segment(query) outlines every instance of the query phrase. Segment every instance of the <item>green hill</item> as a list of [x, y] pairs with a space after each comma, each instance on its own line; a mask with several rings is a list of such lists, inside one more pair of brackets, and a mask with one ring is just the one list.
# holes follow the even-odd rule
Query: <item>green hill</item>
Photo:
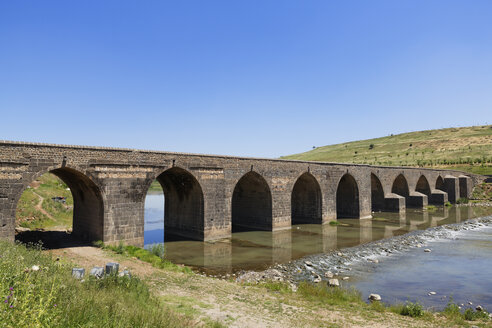
[[492, 125], [479, 126], [433, 130], [406, 133], [378, 138], [319, 147], [303, 153], [280, 157], [284, 159], [290, 159], [318, 161], [393, 166], [412, 166], [457, 169], [479, 174], [492, 174]]

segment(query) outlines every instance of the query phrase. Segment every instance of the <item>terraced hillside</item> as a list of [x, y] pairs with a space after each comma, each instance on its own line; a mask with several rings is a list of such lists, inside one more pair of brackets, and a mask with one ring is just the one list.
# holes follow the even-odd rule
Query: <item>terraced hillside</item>
[[285, 159], [292, 159], [333, 162], [355, 163], [376, 165], [399, 166], [412, 166], [457, 169], [479, 174], [492, 174], [492, 125], [479, 126], [433, 130], [406, 133], [378, 138], [318, 147], [307, 152], [281, 157]]

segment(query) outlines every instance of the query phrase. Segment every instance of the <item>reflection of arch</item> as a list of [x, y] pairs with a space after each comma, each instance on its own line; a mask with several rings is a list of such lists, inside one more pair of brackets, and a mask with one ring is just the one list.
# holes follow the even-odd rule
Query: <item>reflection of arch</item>
[[298, 178], [293, 188], [291, 198], [291, 212], [292, 224], [303, 223], [321, 223], [322, 214], [321, 213], [322, 200], [320, 187], [315, 177], [311, 174], [306, 172]]
[[160, 183], [164, 192], [165, 201], [164, 210], [164, 227], [166, 234], [172, 234], [179, 235], [196, 239], [203, 239], [204, 215], [204, 204], [202, 188], [196, 178], [189, 172], [181, 168], [174, 167], [165, 171], [157, 177], [158, 182]]
[[337, 218], [359, 218], [359, 196], [358, 187], [355, 179], [349, 174], [345, 174], [339, 182], [337, 190], [336, 198]]
[[[100, 188], [86, 175], [75, 169], [66, 167], [52, 169], [48, 172], [57, 176], [69, 187], [73, 197], [74, 206], [73, 211], [73, 235], [81, 239], [92, 241], [100, 240], [104, 240], [104, 204], [102, 194]], [[36, 177], [42, 176], [40, 172]]]
[[392, 193], [399, 194], [397, 195], [403, 196], [408, 199], [409, 194], [409, 190], [407, 181], [403, 175], [404, 174], [399, 174], [396, 178], [393, 183], [392, 188]]
[[416, 186], [416, 191], [426, 195], [429, 197], [431, 196], [431, 189], [429, 184], [428, 181], [424, 175], [422, 175], [419, 179]]
[[255, 172], [252, 171], [245, 174], [237, 183], [234, 189], [232, 200], [232, 232], [242, 230], [272, 230], [272, 201], [270, 189], [264, 178]]
[[444, 181], [442, 177], [441, 176], [437, 176], [439, 177], [436, 180], [436, 186], [435, 184], [436, 189], [443, 191], [445, 191], [444, 188]]
[[384, 191], [381, 183], [379, 179], [375, 174], [371, 173], [371, 195], [372, 207], [372, 211], [381, 211], [385, 209], [385, 202]]

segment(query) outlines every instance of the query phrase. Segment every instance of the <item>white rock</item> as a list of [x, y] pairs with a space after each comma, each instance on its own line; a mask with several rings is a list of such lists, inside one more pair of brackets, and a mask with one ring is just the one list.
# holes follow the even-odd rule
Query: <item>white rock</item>
[[470, 301], [467, 303], [470, 305], [474, 304]]
[[339, 283], [338, 279], [329, 279], [328, 284], [329, 286], [334, 287], [339, 287]]
[[37, 265], [33, 265], [31, 268], [32, 271], [39, 271], [40, 267]]
[[314, 283], [318, 283], [321, 282], [322, 278], [321, 280], [321, 277], [318, 275], [314, 277], [313, 281]]
[[333, 274], [331, 271], [328, 271], [324, 273], [324, 276], [327, 278], [333, 278], [334, 275]]
[[349, 280], [349, 278], [350, 277], [346, 276], [341, 279], [345, 281]]
[[435, 295], [438, 294], [434, 291], [432, 291], [427, 294], [431, 295]]
[[476, 308], [476, 311], [480, 311], [479, 312], [483, 311], [483, 307], [480, 305], [479, 304]]
[[312, 266], [313, 265], [311, 261], [305, 261], [305, 264], [308, 266]]
[[369, 300], [374, 301], [381, 301], [381, 296], [378, 294], [370, 294], [368, 298]]
[[424, 252], [431, 252], [431, 250], [429, 249], [424, 249]]

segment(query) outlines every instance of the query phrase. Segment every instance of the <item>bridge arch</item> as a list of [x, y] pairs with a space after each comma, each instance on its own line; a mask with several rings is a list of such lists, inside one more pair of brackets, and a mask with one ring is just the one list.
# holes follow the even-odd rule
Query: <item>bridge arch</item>
[[[15, 204], [18, 204], [23, 192], [27, 189], [28, 185], [32, 183], [44, 174], [49, 173], [54, 175], [64, 182], [68, 187], [73, 198], [72, 235], [78, 239], [85, 241], [91, 241], [104, 240], [104, 197], [101, 189], [89, 176], [85, 174], [78, 168], [66, 166], [51, 167], [46, 170], [39, 171], [32, 175], [29, 182], [24, 185], [25, 188], [18, 194], [15, 200]], [[45, 247], [57, 247], [58, 242], [63, 242], [60, 240], [49, 240]], [[49, 239], [60, 238], [60, 236], [54, 236]], [[39, 238], [43, 239], [44, 235]], [[27, 239], [31, 238], [28, 235]]]
[[402, 196], [408, 199], [409, 195], [409, 189], [407, 181], [403, 174], [399, 174], [395, 179], [392, 186], [392, 193]]
[[371, 195], [372, 211], [383, 211], [385, 208], [385, 196], [383, 187], [379, 178], [373, 173], [371, 173]]
[[162, 187], [164, 195], [164, 230], [166, 235], [172, 235], [199, 240], [203, 238], [204, 216], [204, 198], [202, 188], [195, 176], [185, 169], [178, 167], [173, 167], [159, 174], [156, 179]]
[[359, 191], [358, 186], [356, 181], [354, 177], [348, 173], [343, 175], [338, 184], [336, 195], [336, 200], [337, 218], [360, 218]]
[[444, 181], [442, 177], [440, 176], [438, 176], [436, 180], [435, 188], [438, 190], [445, 191], [444, 188]]
[[424, 175], [421, 175], [418, 181], [417, 182], [415, 190], [418, 192], [419, 192], [426, 195], [430, 198], [431, 196], [431, 189], [427, 179]]
[[270, 189], [266, 180], [259, 174], [252, 170], [241, 177], [235, 186], [232, 197], [231, 212], [232, 232], [252, 230], [272, 230], [272, 197]]
[[322, 196], [321, 189], [317, 180], [311, 173], [305, 172], [297, 179], [292, 190], [291, 197], [291, 216], [292, 224], [309, 223], [322, 223]]

